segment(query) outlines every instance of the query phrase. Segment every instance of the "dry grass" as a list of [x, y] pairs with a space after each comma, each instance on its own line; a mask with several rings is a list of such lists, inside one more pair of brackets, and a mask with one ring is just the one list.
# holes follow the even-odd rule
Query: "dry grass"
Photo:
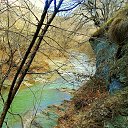
[[126, 88], [123, 90], [122, 90], [114, 95], [111, 96], [107, 93], [105, 88], [99, 89], [94, 87], [89, 87], [89, 85], [84, 85], [83, 87], [79, 89], [77, 93], [73, 99], [69, 104], [67, 108], [69, 108], [68, 109], [65, 114], [61, 117], [60, 117], [58, 121], [59, 125], [55, 127], [58, 128], [103, 128], [104, 126], [104, 122], [107, 121], [108, 121], [114, 118], [122, 113], [122, 109], [124, 109], [128, 104], [128, 88]]
[[[69, 105], [67, 106], [68, 110], [64, 114], [63, 116], [59, 118], [58, 123], [59, 121], [59, 125], [55, 128], [63, 128], [61, 127], [68, 128], [76, 128], [80, 126], [83, 122], [82, 120], [83, 116], [86, 116], [86, 114], [85, 113], [89, 111], [93, 106], [93, 103], [100, 99], [104, 98], [109, 95], [108, 94], [106, 88], [103, 84], [105, 83], [100, 80], [92, 79], [94, 80], [90, 81], [82, 86], [75, 94], [75, 95], [72, 101], [68, 103]], [[89, 122], [85, 124], [87, 125], [90, 121]], [[85, 115], [83, 115], [84, 113]]]

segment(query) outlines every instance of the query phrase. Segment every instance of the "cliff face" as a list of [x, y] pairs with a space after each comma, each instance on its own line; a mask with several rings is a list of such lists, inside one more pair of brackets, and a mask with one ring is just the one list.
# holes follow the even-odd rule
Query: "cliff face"
[[96, 55], [96, 68], [97, 68], [95, 76], [97, 78], [103, 79], [105, 81], [105, 85], [106, 85], [110, 93], [114, 93], [115, 91], [125, 87], [128, 85], [128, 33], [128, 21], [126, 21], [128, 18], [128, 17], [126, 14], [128, 11], [127, 7], [119, 12], [119, 14], [115, 14], [117, 15], [109, 21], [112, 21], [102, 27], [96, 32], [94, 34], [90, 39], [90, 42], [93, 49]]
[[96, 32], [91, 36], [90, 41], [91, 45], [95, 53], [96, 57], [96, 72], [94, 76], [76, 92], [74, 97], [66, 108], [67, 111], [58, 120], [59, 124], [56, 128], [63, 128], [61, 127], [70, 128], [128, 128], [128, 32], [128, 12], [128, 7], [118, 12], [110, 21], [109, 21], [104, 25]]
[[98, 37], [93, 40], [90, 40], [91, 45], [95, 53], [96, 57], [96, 70], [95, 77], [98, 79], [104, 80], [107, 88], [109, 88], [110, 82], [111, 81], [110, 72], [111, 68], [110, 63], [113, 64], [114, 64], [115, 60], [115, 55], [117, 51], [117, 47], [119, 47], [115, 44], [114, 43], [110, 43], [110, 41], [104, 36], [102, 37]]
[[100, 38], [96, 38], [95, 40], [91, 41], [90, 41], [96, 55], [96, 68], [97, 68], [95, 76], [98, 80], [98, 78], [104, 80], [105, 82], [106, 87], [107, 87], [109, 92], [112, 93], [116, 92], [115, 91], [125, 87], [128, 85], [128, 43], [125, 44], [122, 48], [120, 52], [120, 58], [118, 59], [117, 60], [116, 55], [118, 51], [118, 45], [109, 41], [109, 40], [104, 37]]

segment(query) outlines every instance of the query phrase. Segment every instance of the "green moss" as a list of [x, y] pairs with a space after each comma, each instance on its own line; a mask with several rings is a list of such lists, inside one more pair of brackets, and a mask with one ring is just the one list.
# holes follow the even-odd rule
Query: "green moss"
[[120, 16], [115, 18], [111, 24], [108, 31], [109, 37], [113, 42], [115, 42], [120, 45], [121, 44], [123, 44], [125, 39], [127, 39], [128, 34], [127, 30], [128, 32], [128, 16], [124, 15], [123, 17], [122, 15]]
[[109, 26], [112, 22], [114, 19], [114, 17], [110, 19], [99, 28], [92, 36], [93, 37], [99, 37], [99, 36], [104, 34], [105, 32], [105, 30], [106, 32]]
[[[111, 32], [111, 28], [112, 29], [116, 27], [113, 25], [113, 21], [114, 23], [116, 20], [116, 23], [118, 19], [118, 22], [120, 18], [122, 21], [121, 25], [122, 24], [121, 26], [120, 24], [120, 28], [124, 27], [122, 28], [124, 29], [126, 29], [126, 27], [128, 23], [126, 21], [128, 20], [124, 20], [125, 16], [126, 18], [128, 14], [128, 5], [126, 5], [126, 6], [115, 13], [115, 15], [102, 25], [91, 37], [91, 38], [94, 37], [100, 37], [98, 36], [103, 35], [108, 32], [109, 27], [110, 29], [109, 31], [110, 35], [114, 33]], [[124, 31], [126, 30], [123, 31], [123, 30], [119, 33], [120, 35], [122, 31], [123, 32], [122, 36], [124, 35]]]
[[128, 86], [128, 43], [126, 43], [122, 48], [121, 53], [120, 53], [122, 57], [120, 59], [116, 60], [114, 61], [116, 62], [111, 62], [110, 65], [110, 78], [112, 76], [116, 76], [116, 78], [118, 78], [122, 84], [124, 86]]

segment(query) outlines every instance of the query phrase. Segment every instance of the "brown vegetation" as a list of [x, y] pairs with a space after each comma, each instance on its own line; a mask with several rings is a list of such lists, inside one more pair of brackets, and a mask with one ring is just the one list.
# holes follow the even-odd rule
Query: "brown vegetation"
[[[120, 124], [124, 126], [118, 126], [119, 127], [124, 127], [128, 126], [127, 122], [128, 122], [127, 118], [128, 114], [127, 112], [128, 102], [128, 92], [127, 81], [128, 77], [127, 72], [128, 74], [127, 65], [127, 56], [128, 52], [127, 48], [128, 30], [128, 8], [126, 7], [120, 11], [112, 18], [106, 23], [102, 26], [92, 35], [91, 39], [97, 38], [100, 37], [108, 37], [112, 42], [117, 44], [120, 49], [120, 45], [124, 45], [122, 47], [122, 52], [121, 50], [122, 57], [117, 59], [114, 64], [112, 63], [113, 66], [110, 66], [114, 69], [111, 69], [111, 73], [115, 74], [123, 78], [120, 81], [125, 85], [123, 89], [119, 91], [112, 95], [109, 95], [107, 89], [103, 80], [95, 79], [94, 77], [79, 89], [72, 100], [67, 107], [67, 109], [65, 113], [59, 118], [58, 122], [59, 124], [55, 127], [58, 128], [104, 128], [106, 126], [107, 122], [113, 122], [119, 117], [126, 117], [126, 120], [123, 120], [122, 124]], [[115, 123], [113, 127], [117, 126], [117, 124]]]
[[[92, 78], [92, 80], [85, 84], [76, 92], [74, 97], [72, 101], [68, 103], [67, 108], [67, 110], [62, 117], [60, 117], [58, 121], [59, 123], [59, 125], [55, 128], [63, 128], [61, 127], [70, 128], [74, 128], [78, 127], [82, 128], [81, 126], [83, 122], [83, 117], [85, 121], [86, 120], [86, 116], [88, 116], [84, 113], [86, 113], [92, 109], [93, 109], [94, 105], [93, 105], [94, 103], [99, 101], [107, 96], [108, 96], [107, 90], [105, 86], [104, 87], [104, 82], [101, 81], [103, 80], [98, 80], [94, 78]], [[89, 121], [87, 124], [83, 126], [83, 128], [87, 127], [88, 128], [92, 128], [87, 126], [89, 125]], [[97, 126], [96, 128], [98, 128]], [[90, 123], [91, 125], [91, 122]]]
[[92, 34], [91, 39], [94, 39], [92, 38], [103, 36], [105, 34], [107, 34], [108, 35], [110, 40], [118, 44], [122, 44], [123, 41], [127, 38], [128, 34], [127, 32], [128, 28], [128, 8], [126, 5], [126, 7], [122, 9], [117, 12], [116, 13], [116, 14], [105, 23], [95, 32]]
[[108, 33], [109, 37], [111, 40], [119, 45], [122, 45], [124, 42], [128, 37], [128, 7], [124, 8], [126, 9], [122, 9], [121, 12], [120, 10], [112, 22], [109, 28]]
[[63, 113], [61, 117], [60, 117], [58, 121], [59, 125], [55, 127], [58, 128], [63, 128], [61, 127], [68, 128], [102, 128], [104, 127], [104, 123], [111, 120], [120, 115], [124, 115], [124, 117], [126, 113], [124, 112], [128, 103], [128, 88], [125, 88], [125, 89], [118, 92], [114, 95], [109, 95], [106, 89], [101, 81], [97, 82], [94, 80], [95, 81], [91, 81], [85, 85], [80, 88], [71, 102], [68, 103], [66, 113]]

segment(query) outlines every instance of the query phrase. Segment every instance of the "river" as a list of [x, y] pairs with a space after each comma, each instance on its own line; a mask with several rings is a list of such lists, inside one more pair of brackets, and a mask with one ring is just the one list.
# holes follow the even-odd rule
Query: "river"
[[[43, 128], [53, 128], [56, 124], [56, 120], [55, 122], [54, 118], [56, 119], [58, 117], [54, 117], [56, 115], [54, 115], [52, 120], [47, 117], [46, 115], [42, 114], [42, 110], [46, 109], [49, 105], [53, 105], [53, 104], [57, 105], [61, 104], [64, 100], [70, 100], [72, 96], [71, 97], [71, 93], [59, 91], [63, 88], [75, 89], [79, 88], [79, 87], [83, 81], [88, 79], [87, 75], [93, 75], [95, 71], [95, 65], [93, 65], [85, 54], [81, 53], [76, 53], [72, 52], [70, 57], [68, 61], [67, 60], [67, 65], [72, 65], [71, 68], [67, 69], [66, 71], [60, 70], [59, 71], [62, 77], [58, 77], [57, 79], [52, 82], [48, 84], [36, 84], [27, 88], [21, 89], [18, 92], [9, 111], [10, 111], [10, 114], [9, 112], [5, 121], [8, 122], [9, 128], [20, 128], [24, 127], [25, 128], [29, 128], [32, 120], [35, 119], [37, 120], [38, 124], [32, 124], [31, 127], [34, 128], [38, 127]], [[3, 128], [7, 127], [5, 122]], [[6, 93], [5, 96], [3, 97], [6, 97]], [[19, 117], [21, 116], [22, 118]]]

